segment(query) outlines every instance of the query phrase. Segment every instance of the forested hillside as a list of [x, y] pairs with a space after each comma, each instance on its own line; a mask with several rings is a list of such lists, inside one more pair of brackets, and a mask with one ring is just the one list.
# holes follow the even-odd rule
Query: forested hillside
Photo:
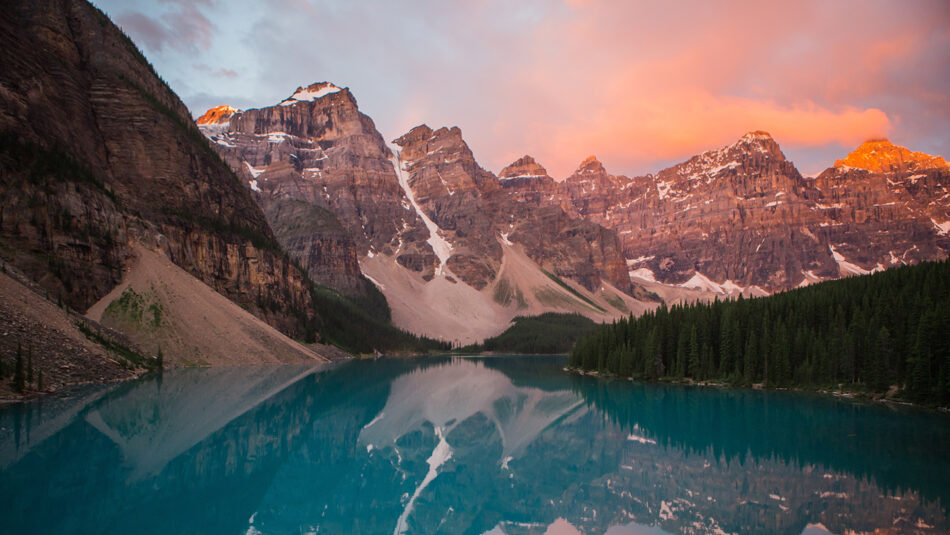
[[716, 380], [742, 385], [763, 383], [768, 387], [819, 387], [843, 384], [852, 389], [882, 392], [897, 384], [906, 398], [917, 402], [947, 404], [950, 397], [950, 260], [898, 268], [875, 274], [822, 283], [768, 297], [663, 307], [637, 318], [628, 318], [604, 327], [578, 342], [571, 352], [570, 367], [644, 380], [671, 379]]
[[550, 312], [535, 316], [518, 316], [513, 321], [513, 325], [497, 336], [486, 339], [483, 343], [460, 348], [464, 352], [470, 351], [474, 352], [483, 351], [531, 354], [562, 354], [568, 352], [578, 340], [594, 331], [598, 325], [590, 319], [579, 314], [554, 313]]

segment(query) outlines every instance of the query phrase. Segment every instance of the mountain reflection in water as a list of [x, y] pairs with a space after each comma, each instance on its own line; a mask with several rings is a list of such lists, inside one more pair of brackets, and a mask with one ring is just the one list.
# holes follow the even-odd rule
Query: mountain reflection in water
[[647, 385], [577, 376], [564, 372], [562, 357], [493, 357], [352, 362], [329, 368], [270, 367], [184, 370], [133, 383], [76, 390], [69, 398], [48, 399], [0, 410], [0, 510], [8, 533], [382, 533], [561, 534], [760, 533], [837, 533], [887, 528], [896, 531], [947, 530], [950, 424], [946, 415], [908, 409], [891, 409], [802, 394]]

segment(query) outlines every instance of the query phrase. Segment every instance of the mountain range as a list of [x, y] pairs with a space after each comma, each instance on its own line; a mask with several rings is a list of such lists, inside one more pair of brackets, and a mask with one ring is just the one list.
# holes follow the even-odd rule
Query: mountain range
[[[946, 257], [950, 246], [950, 168], [942, 158], [911, 151], [882, 139], [868, 141], [815, 177], [803, 176], [766, 131], [749, 132], [728, 146], [709, 151], [651, 175], [632, 177], [610, 174], [594, 155], [584, 160], [570, 176], [557, 181], [529, 154], [495, 174], [479, 166], [458, 127], [434, 129], [421, 124], [388, 144], [359, 106], [349, 89], [323, 82], [298, 88], [290, 97], [272, 106], [242, 111], [226, 106], [211, 109], [197, 120], [200, 129], [255, 195], [283, 247], [305, 264], [315, 279], [346, 292], [361, 292], [355, 277], [362, 271], [387, 296], [397, 326], [438, 338], [470, 342], [498, 332], [515, 316], [550, 311], [579, 312], [601, 322], [668, 303], [739, 295], [758, 296], [835, 278]], [[321, 233], [306, 227], [304, 219], [334, 230]]]

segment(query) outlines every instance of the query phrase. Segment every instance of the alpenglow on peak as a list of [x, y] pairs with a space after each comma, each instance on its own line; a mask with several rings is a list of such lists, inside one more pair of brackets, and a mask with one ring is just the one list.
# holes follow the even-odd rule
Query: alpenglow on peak
[[199, 125], [214, 125], [223, 124], [227, 122], [233, 114], [240, 110], [228, 105], [221, 105], [208, 110], [195, 121]]
[[846, 157], [835, 162], [834, 167], [839, 168], [844, 168], [848, 167], [862, 169], [877, 173], [945, 168], [949, 166], [942, 157], [914, 151], [895, 144], [884, 138], [868, 139]]

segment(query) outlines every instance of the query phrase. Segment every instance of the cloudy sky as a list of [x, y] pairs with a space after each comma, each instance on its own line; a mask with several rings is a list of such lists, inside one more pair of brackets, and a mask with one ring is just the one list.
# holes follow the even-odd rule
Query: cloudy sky
[[245, 108], [273, 105], [302, 85], [324, 80], [349, 87], [386, 139], [393, 139], [416, 125], [459, 126], [481, 165], [495, 172], [524, 153], [534, 155], [557, 179], [567, 176], [585, 156], [596, 154], [611, 173], [633, 175], [652, 172], [702, 151], [728, 144], [750, 130], [768, 130], [804, 174], [819, 172], [867, 138], [884, 136], [911, 149], [950, 157], [950, 1], [856, 1], [797, 0], [793, 2], [676, 2], [593, 0], [403, 0], [93, 0], [128, 33], [196, 116], [220, 103]]

